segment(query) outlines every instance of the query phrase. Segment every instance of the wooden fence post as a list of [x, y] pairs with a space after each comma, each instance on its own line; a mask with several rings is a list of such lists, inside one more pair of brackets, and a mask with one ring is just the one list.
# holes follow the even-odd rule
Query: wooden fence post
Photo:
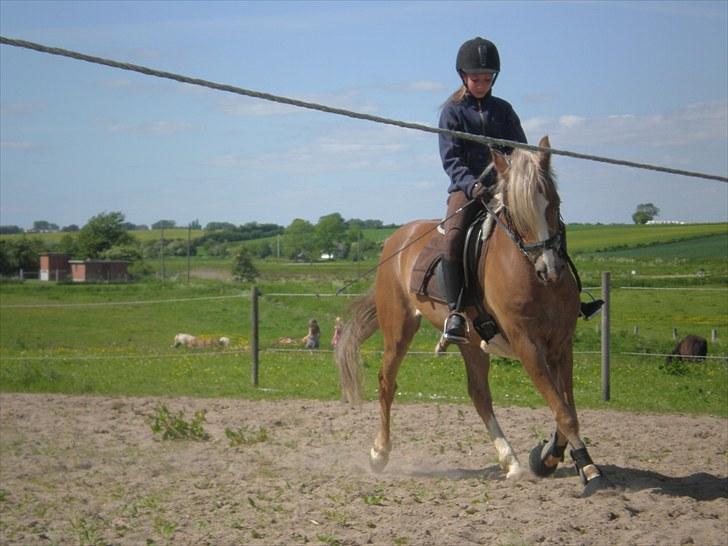
[[601, 286], [602, 298], [605, 302], [603, 308], [601, 316], [601, 322], [602, 326], [601, 333], [601, 352], [602, 364], [601, 369], [602, 397], [604, 401], [610, 401], [610, 395], [610, 315], [610, 272], [602, 272]]
[[713, 342], [717, 341], [717, 337], [718, 337], [717, 333], [717, 329], [713, 328], [711, 331], [711, 341]]
[[677, 340], [678, 335], [677, 328], [673, 327], [672, 330], [672, 336], [673, 340]]
[[252, 368], [252, 380], [253, 386], [258, 387], [259, 356], [259, 340], [258, 307], [258, 299], [260, 293], [256, 285], [251, 288], [251, 308], [252, 312], [251, 321], [251, 329], [252, 327], [251, 340]]

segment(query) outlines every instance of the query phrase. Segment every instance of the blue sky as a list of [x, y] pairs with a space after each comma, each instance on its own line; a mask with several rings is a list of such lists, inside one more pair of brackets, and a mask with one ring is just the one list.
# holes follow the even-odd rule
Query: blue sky
[[[436, 127], [440, 105], [459, 83], [454, 67], [457, 48], [467, 39], [482, 35], [498, 44], [503, 68], [493, 92], [513, 104], [533, 145], [546, 133], [555, 148], [726, 176], [728, 172], [728, 2], [375, 2], [114, 2], [0, 1], [0, 34], [235, 86]], [[100, 211], [122, 211], [130, 223], [147, 224], [166, 218], [185, 226], [189, 221], [271, 222], [286, 226], [299, 217], [315, 223], [322, 216], [337, 212], [345, 218], [378, 219], [391, 224], [443, 215], [448, 181], [439, 160], [436, 135], [309, 111], [3, 45], [0, 49], [0, 223], [30, 227], [35, 220], [81, 225]], [[653, 202], [664, 220], [728, 222], [728, 184], [554, 156], [566, 222], [629, 223], [638, 203]]]

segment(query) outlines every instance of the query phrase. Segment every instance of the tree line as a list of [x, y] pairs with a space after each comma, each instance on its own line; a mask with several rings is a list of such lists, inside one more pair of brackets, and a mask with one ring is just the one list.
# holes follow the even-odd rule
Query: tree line
[[[50, 243], [37, 236], [28, 236], [0, 239], [0, 274], [10, 275], [17, 274], [18, 270], [34, 271], [39, 269], [39, 253], [56, 252], [68, 254], [74, 259], [122, 259], [130, 262], [129, 271], [134, 276], [144, 276], [152, 271], [147, 262], [165, 256], [204, 256], [233, 257], [238, 261], [241, 254], [259, 259], [276, 258], [310, 261], [322, 259], [363, 259], [378, 249], [376, 244], [362, 236], [365, 229], [392, 227], [386, 226], [379, 220], [344, 219], [338, 212], [323, 216], [315, 224], [303, 219], [294, 219], [288, 227], [271, 224], [261, 224], [254, 222], [238, 225], [226, 222], [210, 222], [205, 227], [203, 235], [193, 239], [181, 238], [140, 239], [134, 235], [134, 229], [121, 212], [104, 212], [93, 217], [82, 227], [75, 230], [67, 230], [57, 243]], [[178, 227], [173, 221], [162, 220], [152, 225], [157, 229], [169, 229]], [[198, 222], [188, 225], [192, 229], [200, 229]], [[50, 227], [45, 224], [34, 223], [34, 226]]]

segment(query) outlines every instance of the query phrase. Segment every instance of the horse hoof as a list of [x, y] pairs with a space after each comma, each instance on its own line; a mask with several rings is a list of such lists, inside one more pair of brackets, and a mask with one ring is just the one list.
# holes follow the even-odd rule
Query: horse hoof
[[603, 474], [592, 479], [586, 483], [582, 492], [581, 497], [584, 498], [588, 497], [597, 492], [613, 487], [611, 483]]
[[539, 477], [547, 477], [551, 475], [555, 472], [557, 465], [551, 466], [545, 465], [542, 456], [543, 447], [548, 442], [544, 440], [544, 441], [533, 448], [530, 453], [529, 458], [529, 465], [532, 472]]
[[388, 463], [389, 455], [386, 453], [379, 452], [372, 448], [370, 452], [370, 456], [369, 460], [372, 471], [376, 473], [381, 473], [384, 469]]

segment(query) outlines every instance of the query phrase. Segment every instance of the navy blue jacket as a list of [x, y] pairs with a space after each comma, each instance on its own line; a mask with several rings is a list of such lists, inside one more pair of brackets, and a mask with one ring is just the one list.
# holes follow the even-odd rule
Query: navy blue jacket
[[[468, 93], [462, 101], [447, 103], [443, 108], [438, 127], [479, 135], [525, 143], [527, 141], [519, 119], [512, 107], [507, 101], [493, 96], [489, 93], [483, 99], [477, 99]], [[443, 167], [451, 181], [448, 192], [463, 191], [470, 198], [473, 185], [491, 161], [490, 152], [486, 145], [441, 134], [439, 138], [439, 146]]]

